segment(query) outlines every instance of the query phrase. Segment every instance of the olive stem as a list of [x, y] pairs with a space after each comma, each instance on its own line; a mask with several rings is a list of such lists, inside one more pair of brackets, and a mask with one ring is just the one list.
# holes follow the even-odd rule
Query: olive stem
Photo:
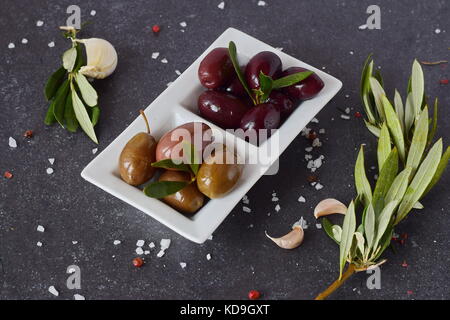
[[148, 120], [143, 110], [141, 108], [140, 113], [142, 116], [144, 118], [147, 129], [147, 133], [150, 134], [151, 132], [150, 133], [150, 128]]
[[343, 277], [335, 281], [324, 291], [318, 295], [315, 299], [316, 300], [323, 300], [325, 299], [342, 285], [348, 278], [356, 272], [356, 267], [354, 264], [350, 264], [345, 272], [342, 276]]

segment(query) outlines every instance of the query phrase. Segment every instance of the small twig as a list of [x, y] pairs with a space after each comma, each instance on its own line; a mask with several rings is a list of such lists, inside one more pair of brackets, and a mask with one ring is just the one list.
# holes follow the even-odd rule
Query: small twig
[[342, 286], [345, 281], [352, 275], [356, 272], [356, 267], [354, 264], [350, 264], [345, 272], [342, 276], [342, 278], [337, 280], [330, 285], [327, 289], [318, 295], [315, 299], [316, 300], [323, 300], [325, 299], [336, 290], [341, 286]]
[[420, 61], [421, 64], [431, 66], [443, 64], [447, 64], [449, 62], [445, 60], [438, 60], [440, 61], [435, 61], [431, 62], [427, 61]]

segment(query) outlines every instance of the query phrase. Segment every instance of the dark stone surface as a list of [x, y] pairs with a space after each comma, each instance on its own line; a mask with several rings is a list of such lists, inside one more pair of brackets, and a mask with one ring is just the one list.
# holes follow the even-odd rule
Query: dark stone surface
[[[311, 127], [326, 129], [322, 148], [314, 150], [314, 156], [325, 155], [325, 163], [318, 171], [324, 189], [317, 191], [308, 185], [304, 148], [310, 144], [304, 137], [298, 137], [281, 157], [279, 174], [262, 178], [249, 192], [251, 213], [243, 213], [239, 204], [214, 234], [214, 240], [198, 245], [184, 239], [156, 221], [83, 180], [80, 176], [81, 169], [94, 157], [90, 151], [94, 146], [83, 133], [70, 134], [56, 126], [46, 128], [42, 122], [47, 108], [41, 89], [51, 71], [58, 66], [60, 56], [68, 45], [56, 28], [66, 22], [66, 7], [74, 1], [21, 1], [1, 0], [0, 5], [0, 172], [9, 170], [15, 175], [12, 180], [0, 179], [0, 299], [54, 299], [47, 290], [50, 285], [56, 286], [62, 299], [72, 299], [76, 291], [89, 299], [185, 299], [245, 299], [249, 290], [258, 288], [266, 299], [311, 299], [338, 276], [338, 247], [320, 230], [316, 229], [311, 208], [324, 197], [335, 197], [347, 202], [354, 196], [352, 171], [359, 144], [367, 143], [367, 157], [374, 164], [375, 141], [365, 128], [361, 119], [341, 120], [339, 108], [362, 111], [358, 93], [361, 65], [369, 53], [373, 51], [377, 67], [381, 65], [389, 95], [393, 94], [394, 84], [404, 94], [413, 58], [428, 60], [448, 59], [450, 51], [449, 4], [447, 0], [413, 1], [378, 1], [382, 10], [382, 31], [361, 31], [357, 28], [366, 21], [365, 9], [373, 2], [340, 0], [283, 1], [267, 0], [267, 7], [257, 7], [257, 1], [226, 1], [225, 10], [217, 9], [218, 1], [79, 1], [84, 21], [91, 20], [82, 36], [106, 38], [114, 44], [119, 54], [119, 64], [114, 76], [95, 84], [101, 98], [102, 116], [97, 132], [100, 140], [99, 150], [104, 149], [136, 116], [136, 111], [146, 106], [176, 78], [175, 69], [184, 70], [226, 27], [233, 26], [317, 67], [322, 67], [343, 81], [344, 87], [335, 99], [317, 116], [320, 122]], [[414, 212], [398, 229], [398, 233], [407, 232], [409, 236], [404, 246], [397, 246], [396, 252], [387, 251], [388, 262], [382, 268], [382, 290], [370, 290], [365, 286], [367, 275], [363, 273], [354, 276], [333, 298], [342, 299], [450, 299], [448, 188], [450, 171], [423, 203], [426, 209]], [[439, 79], [449, 77], [449, 68], [425, 67], [427, 94], [440, 99], [440, 118], [438, 135], [450, 141], [449, 86], [439, 85]], [[296, 250], [286, 251], [277, 248], [265, 238], [264, 229], [275, 235], [284, 234], [302, 215], [309, 223], [304, 244]], [[138, 238], [158, 244], [161, 238], [172, 238], [172, 244], [163, 258], [156, 258], [156, 250], [146, 257], [146, 266], [138, 270], [131, 265]], [[82, 290], [66, 289], [66, 268], [73, 263], [81, 268]], [[170, 63], [164, 64], [150, 58], [153, 51], [159, 51]], [[278, 194], [281, 210], [276, 214], [271, 197], [273, 190]], [[161, 34], [156, 38], [149, 29], [154, 23], [162, 26]], [[35, 137], [28, 141], [21, 136], [26, 129], [34, 129]], [[53, 175], [45, 174], [51, 157], [56, 158]], [[8, 136], [16, 137], [18, 149], [8, 148]], [[43, 234], [35, 230], [39, 223], [47, 228]], [[305, 205], [296, 201], [301, 194], [308, 200]], [[182, 20], [188, 23], [183, 34], [179, 25]], [[46, 22], [41, 28], [36, 27], [37, 19]], [[10, 42], [15, 42], [15, 50], [6, 48]], [[122, 240], [122, 245], [113, 246], [114, 239]], [[20, 43], [23, 36], [30, 41], [25, 45]], [[179, 266], [182, 261], [188, 263], [185, 270]], [[88, 15], [92, 9], [96, 10], [95, 18]], [[410, 265], [406, 268], [400, 266], [404, 260]], [[37, 241], [43, 241], [41, 249], [35, 245]], [[46, 45], [55, 40], [54, 49]], [[211, 261], [205, 260], [208, 253], [212, 255]]]

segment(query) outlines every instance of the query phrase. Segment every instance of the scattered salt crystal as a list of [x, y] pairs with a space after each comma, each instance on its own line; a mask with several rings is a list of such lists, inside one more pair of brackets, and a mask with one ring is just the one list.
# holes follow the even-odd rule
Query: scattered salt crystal
[[98, 150], [98, 148], [93, 148], [92, 150], [92, 154], [96, 154]]
[[306, 154], [305, 156], [305, 160], [307, 160], [307, 161], [312, 159], [314, 157], [310, 154]]
[[308, 227], [306, 220], [305, 220], [302, 215], [300, 219], [300, 220], [294, 223], [295, 224], [291, 227], [299, 226], [303, 229], [305, 229], [305, 231]]
[[42, 247], [42, 242], [39, 241], [35, 244], [39, 247]]
[[249, 199], [247, 195], [244, 195], [243, 199], [242, 197], [242, 202], [245, 204], [249, 204], [250, 200], [249, 202]]
[[315, 138], [312, 143], [312, 146], [315, 147], [321, 147], [322, 145], [322, 144], [319, 138]]
[[276, 47], [275, 49], [279, 51], [283, 51], [283, 47]]
[[171, 240], [169, 239], [161, 239], [160, 243], [161, 249], [161, 250], [165, 250], [169, 248], [171, 243]]
[[169, 82], [165, 85], [168, 87], [174, 82]]
[[323, 226], [319, 223], [317, 223], [316, 226], [317, 229], [321, 229], [322, 227]]
[[218, 7], [219, 9], [223, 10], [225, 6], [225, 2], [223, 1], [219, 3]]
[[349, 98], [350, 96], [351, 95], [347, 94], [346, 93], [345, 98]]
[[17, 143], [15, 139], [11, 137], [9, 137], [9, 147], [14, 148], [18, 147], [17, 146]]
[[52, 168], [48, 168], [47, 167], [46, 172], [48, 175], [53, 174], [54, 170]]
[[306, 147], [305, 150], [307, 152], [311, 152], [313, 149], [313, 147]]
[[165, 252], [164, 250], [160, 250], [157, 255], [158, 258], [162, 258], [160, 257], [164, 256]]
[[319, 120], [317, 118], [313, 118], [311, 121], [311, 123], [319, 123]]
[[51, 165], [53, 165], [55, 161], [55, 158], [49, 158], [48, 160]]
[[168, 62], [169, 61], [165, 58], [164, 57], [161, 61], [161, 63], [167, 64]]
[[275, 207], [275, 211], [279, 212], [281, 208], [279, 204], [278, 203]]
[[85, 300], [85, 297], [79, 294], [74, 294], [74, 299], [77, 300]]
[[15, 44], [13, 43], [9, 43], [8, 46], [9, 49], [11, 49], [15, 48]]
[[22, 45], [23, 44], [27, 44], [28, 43], [28, 39], [24, 38], [21, 40]]
[[91, 16], [95, 16], [96, 15], [96, 11], [95, 10], [91, 10], [90, 14]]
[[349, 114], [350, 112], [350, 108], [348, 107], [344, 110], [346, 114]]
[[120, 240], [114, 240], [113, 243], [114, 245], [118, 245], [122, 243], [121, 242]]
[[144, 253], [146, 255], [150, 254], [150, 250], [145, 250]]
[[38, 225], [37, 227], [37, 231], [40, 232], [44, 232], [45, 230], [45, 229], [42, 225]]
[[78, 241], [72, 241], [73, 246], [74, 245], [78, 244]]
[[303, 203], [307, 202], [306, 201], [306, 199], [302, 196], [301, 195], [298, 199], [298, 202]]
[[350, 118], [350, 116], [342, 114], [340, 117], [345, 120], [349, 120]]
[[52, 48], [53, 46], [54, 48], [55, 44], [53, 40], [52, 42], [48, 43], [48, 47]]
[[151, 57], [153, 58], [151, 59], [157, 59], [159, 55], [159, 52], [153, 52]]
[[188, 24], [184, 21], [179, 23], [181, 27], [185, 28], [187, 25]]
[[149, 245], [150, 248], [155, 248], [155, 246], [154, 242], [151, 242]]
[[141, 247], [137, 247], [135, 251], [137, 253], [135, 254], [142, 255], [144, 253], [143, 249]]
[[442, 33], [441, 32], [441, 29], [437, 28], [436, 30], [435, 28], [435, 33], [438, 34]]
[[257, 5], [260, 6], [266, 6], [266, 2], [261, 0], [259, 1], [258, 1]]
[[180, 262], [180, 265], [183, 270], [187, 265], [185, 262]]
[[272, 202], [276, 202], [279, 201], [279, 198], [277, 197], [272, 197], [271, 201], [272, 199]]
[[252, 224], [251, 224], [247, 227], [252, 228], [255, 226]]
[[59, 296], [59, 293], [54, 286], [50, 286], [48, 289], [49, 292], [55, 296]]
[[320, 157], [313, 161], [313, 167], [316, 168], [316, 169], [321, 167], [322, 165], [323, 156], [320, 156]]
[[212, 240], [213, 239], [213, 235], [210, 235], [208, 238], [208, 240]]
[[175, 72], [177, 75], [181, 75], [181, 72], [179, 70], [175, 70]]
[[211, 260], [211, 255], [208, 253], [206, 256], [207, 260]]
[[362, 24], [364, 25], [360, 25], [358, 28], [359, 30], [363, 30], [367, 29], [368, 25], [367, 27], [367, 24]]
[[316, 191], [317, 190], [319, 190], [323, 189], [323, 185], [319, 183], [318, 182], [315, 186]]
[[144, 246], [145, 242], [144, 240], [138, 240], [136, 244], [137, 247], [141, 247]]
[[36, 23], [36, 26], [39, 27], [43, 26], [44, 22], [40, 20], [39, 19]]
[[250, 213], [251, 211], [251, 209], [249, 207], [245, 206], [243, 206], [243, 211], [247, 213]]

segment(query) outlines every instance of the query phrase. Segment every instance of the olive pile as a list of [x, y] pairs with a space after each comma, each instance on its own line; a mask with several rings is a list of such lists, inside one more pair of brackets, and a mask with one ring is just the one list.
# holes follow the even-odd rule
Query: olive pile
[[[212, 199], [222, 197], [232, 190], [240, 178], [243, 167], [238, 162], [234, 152], [219, 144], [211, 145], [211, 128], [205, 124], [192, 122], [180, 126], [164, 134], [158, 143], [151, 135], [145, 114], [141, 111], [147, 126], [147, 131], [136, 134], [124, 147], [119, 157], [119, 169], [121, 177], [126, 183], [135, 186], [141, 185], [152, 179], [158, 168], [163, 170], [158, 180], [145, 186], [144, 193], [151, 197], [160, 199], [175, 209], [185, 214], [193, 214], [201, 208], [205, 201], [205, 196]], [[197, 141], [193, 134], [201, 134], [194, 130], [199, 127], [202, 135], [200, 145], [193, 145], [190, 141]], [[186, 161], [185, 152], [200, 155], [201, 158], [191, 158]], [[204, 149], [210, 148], [208, 156], [203, 160]], [[185, 140], [190, 140], [187, 144]], [[189, 145], [189, 149], [184, 147]]]
[[[300, 102], [314, 97], [325, 87], [323, 82], [314, 72], [302, 80], [273, 90], [269, 88], [269, 95], [262, 100], [254, 98], [261, 88], [261, 73], [265, 76], [275, 80], [299, 73], [310, 71], [300, 67], [293, 67], [283, 70], [281, 59], [274, 52], [264, 51], [259, 53], [252, 57], [246, 66], [239, 66], [240, 70], [233, 64], [229, 49], [220, 47], [214, 49], [206, 55], [200, 64], [198, 71], [198, 75], [201, 85], [208, 89], [198, 97], [198, 108], [201, 115], [208, 120], [224, 129], [236, 129], [240, 128], [246, 131], [252, 129], [256, 130], [263, 129], [277, 129], [289, 116], [296, 108]], [[238, 73], [239, 71], [244, 76], [240, 79]]]

